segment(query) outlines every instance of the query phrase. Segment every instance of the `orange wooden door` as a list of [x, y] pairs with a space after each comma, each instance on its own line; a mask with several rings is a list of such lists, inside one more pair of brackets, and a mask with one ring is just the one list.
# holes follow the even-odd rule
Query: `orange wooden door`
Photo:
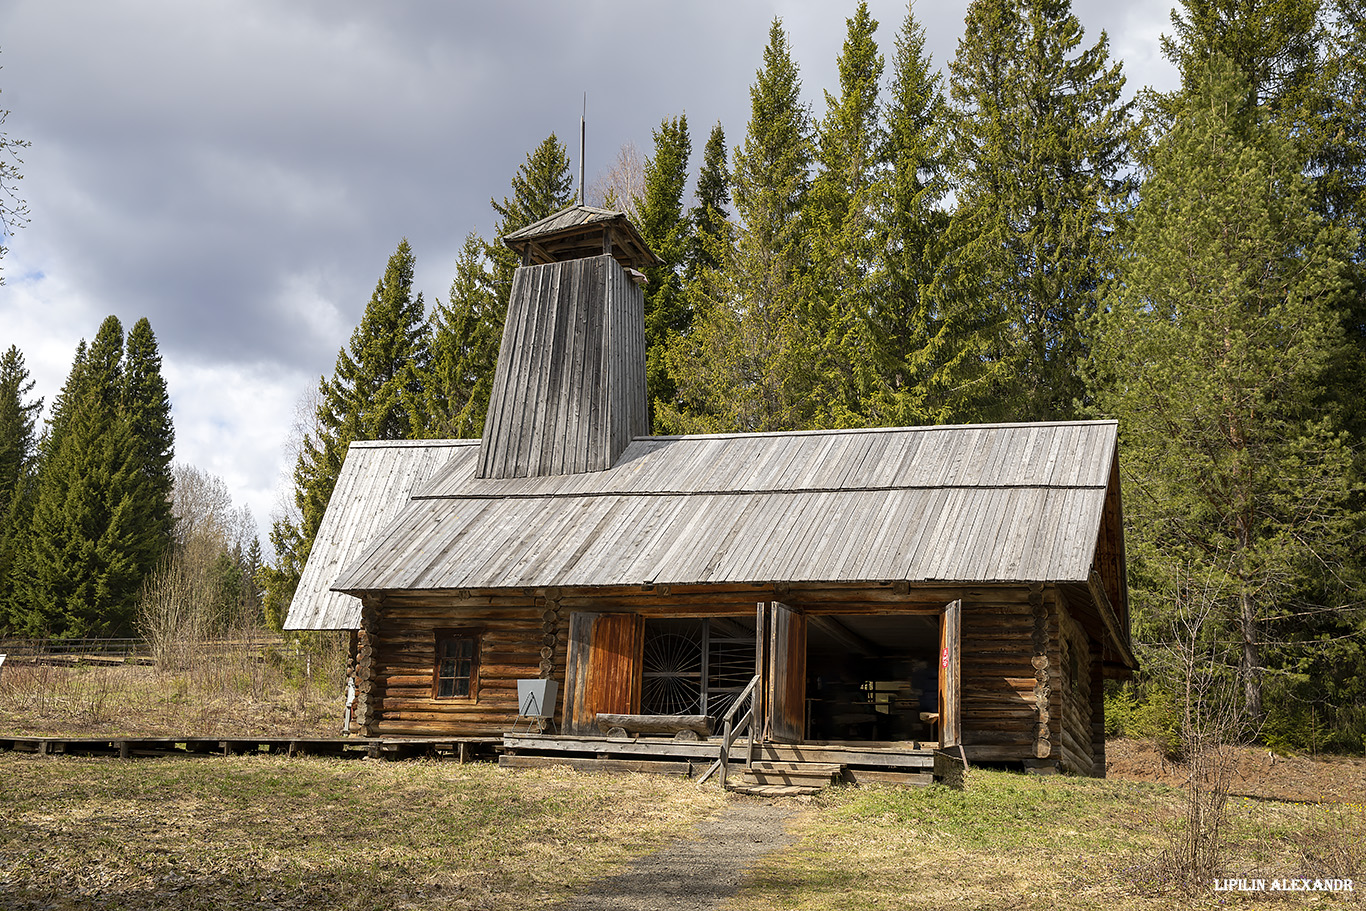
[[604, 614], [577, 612], [571, 615], [566, 677], [565, 725], [569, 733], [586, 735], [598, 733], [595, 716], [599, 713], [639, 714], [641, 698], [641, 661], [644, 638], [644, 618], [634, 614]]

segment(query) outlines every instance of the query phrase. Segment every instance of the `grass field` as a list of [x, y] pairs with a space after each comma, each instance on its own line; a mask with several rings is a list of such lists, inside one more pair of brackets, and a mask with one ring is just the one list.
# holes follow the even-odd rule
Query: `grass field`
[[310, 638], [300, 637], [296, 651], [264, 650], [248, 642], [202, 643], [178, 656], [183, 659], [166, 668], [130, 664], [61, 666], [21, 659], [7, 661], [0, 673], [0, 731], [11, 734], [64, 736], [319, 737], [336, 736], [341, 724], [346, 651], [340, 637], [319, 635]]
[[[7, 908], [536, 908], [587, 887], [592, 878], [620, 871], [629, 860], [691, 833], [696, 823], [734, 798], [687, 780], [575, 773], [567, 770], [501, 771], [491, 764], [405, 763], [263, 757], [115, 761], [37, 758], [0, 753], [0, 906]], [[1181, 811], [1182, 791], [1163, 784], [972, 771], [967, 789], [836, 788], [802, 804], [790, 824], [793, 846], [763, 860], [733, 902], [736, 909], [1071, 908], [1137, 909], [1246, 906], [1276, 898], [1199, 890], [1187, 897], [1174, 888], [1162, 858]], [[1291, 904], [1340, 905], [1366, 896], [1366, 815], [1360, 802], [1319, 804], [1243, 799], [1233, 804], [1227, 872], [1230, 877], [1338, 877], [1362, 883], [1351, 895], [1285, 897]]]
[[564, 889], [683, 835], [723, 803], [721, 792], [647, 776], [615, 777], [578, 775], [568, 772], [503, 773], [493, 764], [394, 763], [265, 757], [157, 760], [41, 760], [0, 754], [0, 906], [7, 909], [124, 908], [306, 908], [311, 909], [534, 908], [564, 893]]
[[[1174, 907], [1216, 908], [1239, 904], [1244, 898], [1201, 886], [1189, 894], [1173, 881], [1171, 865], [1164, 859], [1182, 811], [1183, 792], [1165, 785], [1063, 777], [1042, 779], [1013, 773], [973, 770], [966, 790], [843, 789], [833, 792], [800, 820], [801, 840], [792, 850], [769, 858], [735, 909], [874, 909], [905, 908], [1152, 909]], [[1236, 800], [1232, 812], [1232, 834], [1226, 872], [1229, 877], [1366, 877], [1366, 818], [1361, 807]], [[1326, 899], [1353, 901], [1366, 896], [1366, 881], [1361, 892]]]

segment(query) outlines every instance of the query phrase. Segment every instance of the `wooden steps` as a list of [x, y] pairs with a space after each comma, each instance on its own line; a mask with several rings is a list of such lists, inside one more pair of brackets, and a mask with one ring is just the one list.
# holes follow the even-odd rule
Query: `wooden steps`
[[828, 763], [759, 761], [743, 772], [743, 781], [730, 786], [731, 790], [743, 793], [773, 796], [785, 796], [815, 794], [835, 783], [860, 785], [873, 784], [890, 784], [913, 787], [927, 787], [935, 783], [934, 771], [930, 767], [922, 771], [857, 768]]
[[843, 766], [833, 763], [766, 761], [757, 761], [743, 773], [747, 783], [759, 785], [768, 785], [810, 787], [820, 790], [831, 785], [842, 776]]
[[742, 783], [730, 785], [728, 789], [732, 792], [754, 796], [773, 797], [815, 796], [825, 789], [819, 786], [764, 784], [756, 784]]
[[842, 778], [843, 768], [839, 763], [760, 760], [743, 770], [742, 782], [727, 785], [732, 792], [768, 797], [814, 796]]

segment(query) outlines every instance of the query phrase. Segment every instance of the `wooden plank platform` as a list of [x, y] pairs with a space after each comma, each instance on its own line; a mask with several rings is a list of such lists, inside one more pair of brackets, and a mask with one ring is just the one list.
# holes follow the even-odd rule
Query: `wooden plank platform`
[[[858, 784], [872, 782], [924, 786], [934, 783], [935, 751], [914, 742], [845, 742], [755, 745], [754, 772], [742, 786], [738, 782], [745, 765], [744, 744], [737, 744], [731, 755], [732, 776], [737, 787], [770, 789], [746, 791], [779, 796], [778, 788], [823, 786], [835, 781]], [[638, 735], [625, 738], [538, 734], [505, 734], [500, 765], [510, 769], [561, 764], [584, 770], [625, 771], [660, 771], [669, 774], [699, 775], [717, 759], [720, 744], [715, 741], [686, 742], [667, 737]]]
[[330, 756], [344, 758], [404, 759], [417, 757], [450, 756], [463, 762], [476, 757], [491, 757], [499, 743], [497, 738], [221, 738], [172, 737], [158, 738], [134, 737], [95, 738], [31, 737], [0, 736], [0, 750], [48, 756], [85, 756], [119, 758], [236, 755]]
[[[718, 757], [719, 744], [714, 741], [687, 742], [665, 737], [636, 736], [628, 738], [582, 737], [567, 735], [505, 734], [502, 742], [505, 751], [514, 754], [573, 754], [620, 758], [648, 758], [679, 761], [687, 760], [712, 762]], [[915, 772], [934, 770], [934, 750], [907, 744], [868, 742], [814, 742], [798, 744], [756, 744], [755, 761], [829, 763], [845, 767], [851, 766]], [[732, 763], [744, 763], [744, 749], [742, 741], [732, 751]]]
[[578, 771], [594, 771], [620, 773], [647, 773], [691, 777], [706, 768], [701, 763], [657, 760], [621, 759], [601, 759], [594, 757], [585, 757], [561, 755], [504, 755], [499, 756], [499, 768], [523, 769], [567, 766]]

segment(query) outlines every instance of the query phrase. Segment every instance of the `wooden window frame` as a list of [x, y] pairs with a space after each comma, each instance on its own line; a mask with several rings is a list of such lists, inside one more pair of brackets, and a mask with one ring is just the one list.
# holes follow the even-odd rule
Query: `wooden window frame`
[[[433, 699], [445, 701], [477, 702], [479, 686], [480, 654], [481, 650], [482, 630], [470, 628], [435, 629], [432, 687], [431, 692]], [[468, 640], [472, 643], [470, 661], [469, 694], [441, 696], [440, 692], [442, 679], [442, 643], [449, 640]], [[456, 680], [463, 678], [457, 677], [446, 678]]]

